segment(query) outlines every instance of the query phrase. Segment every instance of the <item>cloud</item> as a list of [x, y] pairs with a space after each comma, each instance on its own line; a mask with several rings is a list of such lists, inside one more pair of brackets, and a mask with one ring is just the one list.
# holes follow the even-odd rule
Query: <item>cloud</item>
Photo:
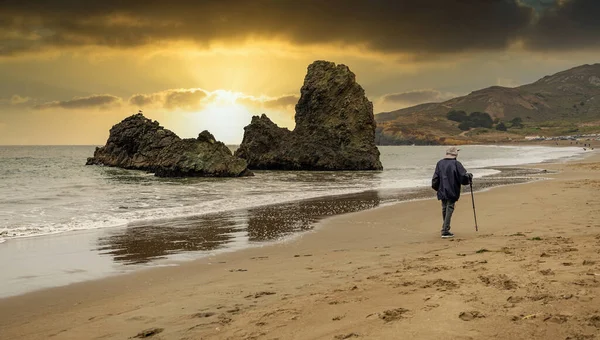
[[286, 95], [278, 97], [266, 97], [242, 96], [236, 99], [236, 103], [257, 108], [279, 110], [294, 110], [295, 105], [298, 101], [299, 97], [295, 95]]
[[284, 96], [277, 98], [264, 101], [264, 106], [267, 108], [284, 108], [290, 106], [294, 106], [298, 103], [299, 97], [294, 95], [286, 95], [288, 96]]
[[526, 45], [535, 50], [569, 50], [596, 49], [600, 48], [600, 10], [600, 1], [596, 0], [562, 0], [556, 2], [554, 6], [546, 10], [537, 23], [531, 29], [530, 33], [526, 39]]
[[193, 88], [189, 89], [171, 89], [149, 94], [135, 94], [128, 99], [128, 103], [132, 106], [139, 108], [160, 108], [170, 110], [180, 109], [191, 110], [199, 110], [211, 103], [230, 104], [235, 103], [254, 108], [277, 110], [294, 110], [294, 106], [298, 102], [299, 97], [295, 95], [286, 95], [275, 97], [262, 96], [258, 97], [223, 90], [209, 91], [198, 88]]
[[171, 89], [153, 93], [145, 94], [135, 94], [128, 99], [129, 105], [138, 108], [149, 108], [171, 110], [181, 109], [186, 110], [200, 110], [210, 104], [221, 104], [225, 105], [237, 103], [252, 108], [260, 109], [286, 111], [293, 111], [295, 106], [299, 99], [298, 95], [285, 95], [277, 97], [259, 96], [259, 97], [222, 90], [210, 91], [198, 88], [192, 88], [190, 89]]
[[30, 97], [23, 97], [19, 95], [15, 94], [16, 95], [13, 95], [9, 98], [0, 98], [0, 104], [18, 105], [22, 105], [32, 100]]
[[384, 95], [382, 98], [383, 103], [392, 103], [406, 105], [415, 105], [423, 103], [434, 102], [440, 102], [456, 97], [456, 95], [452, 93], [443, 93], [437, 90], [431, 89], [424, 89], [422, 90], [418, 90]]
[[147, 107], [153, 106], [154, 105], [160, 100], [159, 96], [158, 96], [154, 94], [137, 94], [130, 97], [128, 101], [130, 105], [142, 108]]
[[122, 98], [107, 94], [101, 95], [94, 95], [86, 97], [76, 97], [70, 100], [62, 101], [56, 101], [48, 102], [34, 106], [34, 108], [40, 110], [60, 108], [65, 109], [83, 109], [94, 108], [107, 109], [113, 106], [121, 104], [121, 99]]
[[200, 109], [205, 104], [204, 99], [208, 98], [209, 94], [208, 92], [201, 89], [193, 88], [191, 89], [171, 89], [155, 93], [147, 94], [137, 94], [130, 97], [128, 101], [130, 105], [140, 108], [148, 108], [152, 107], [157, 108], [162, 108], [170, 110], [180, 109], [195, 110]]
[[249, 107], [264, 110], [289, 111], [294, 112], [295, 106], [299, 100], [299, 96], [295, 95], [285, 95], [277, 97], [273, 97], [263, 96], [258, 97], [245, 95], [239, 95], [235, 100], [236, 103]]
[[18, 95], [14, 94], [10, 99], [10, 104], [13, 105], [17, 105], [26, 103], [30, 101], [32, 99], [28, 97], [22, 97]]
[[283, 41], [298, 45], [330, 44], [362, 47], [372, 50], [391, 53], [437, 54], [479, 50], [496, 50], [506, 48], [528, 28], [535, 17], [535, 10], [519, 0], [465, 0], [459, 1], [437, 0], [372, 1], [356, 0], [311, 0], [293, 1], [271, 0], [215, 0], [197, 1], [187, 0], [153, 1], [131, 0], [78, 1], [66, 0], [4, 0], [0, 13], [0, 55], [8, 56], [53, 49], [65, 49], [90, 46], [128, 48], [172, 42], [191, 42], [207, 48], [214, 43], [238, 43], [253, 40], [270, 40]]
[[164, 105], [166, 109], [175, 109], [179, 108], [188, 109], [196, 109], [200, 107], [202, 99], [207, 98], [207, 94], [204, 90], [194, 89], [189, 90], [173, 90], [166, 93]]

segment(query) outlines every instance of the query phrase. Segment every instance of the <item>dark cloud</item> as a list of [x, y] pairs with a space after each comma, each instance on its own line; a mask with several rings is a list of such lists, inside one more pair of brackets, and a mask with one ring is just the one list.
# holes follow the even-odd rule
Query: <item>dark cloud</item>
[[429, 89], [425, 89], [423, 90], [419, 90], [392, 94], [388, 94], [382, 97], [383, 103], [396, 103], [408, 105], [413, 105], [430, 102], [440, 102], [455, 97], [455, 95], [451, 93], [443, 93], [437, 90]]
[[121, 98], [111, 95], [94, 95], [87, 97], [76, 97], [70, 100], [62, 101], [55, 101], [49, 102], [34, 106], [34, 108], [40, 110], [57, 108], [68, 109], [102, 108], [103, 109], [111, 107], [111, 106], [120, 104]]
[[600, 0], [566, 0], [546, 10], [540, 18], [536, 25], [532, 26], [530, 34], [527, 37], [526, 42], [527, 46], [537, 50], [556, 50], [597, 49], [600, 47]]
[[298, 44], [336, 43], [360, 46], [383, 52], [405, 52], [425, 54], [479, 50], [502, 49], [527, 29], [534, 16], [534, 10], [517, 0], [370, 0], [306, 0], [298, 1], [276, 0], [207, 0], [201, 1], [183, 0], [157, 1], [127, 0], [80, 1], [68, 0], [2, 0], [0, 4], [0, 55], [10, 55], [53, 48], [62, 48], [86, 46], [105, 46], [119, 48], [135, 47], [169, 41], [192, 41], [207, 47], [213, 41], [242, 41], [251, 38], [282, 39]]

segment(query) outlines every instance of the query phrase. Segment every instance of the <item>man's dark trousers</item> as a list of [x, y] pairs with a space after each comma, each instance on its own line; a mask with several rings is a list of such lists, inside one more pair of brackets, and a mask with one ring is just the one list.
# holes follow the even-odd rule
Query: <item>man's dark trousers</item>
[[441, 200], [442, 204], [442, 211], [443, 223], [441, 232], [442, 234], [443, 235], [449, 232], [451, 227], [450, 225], [453, 212], [455, 207], [455, 202], [457, 201], [451, 200]]

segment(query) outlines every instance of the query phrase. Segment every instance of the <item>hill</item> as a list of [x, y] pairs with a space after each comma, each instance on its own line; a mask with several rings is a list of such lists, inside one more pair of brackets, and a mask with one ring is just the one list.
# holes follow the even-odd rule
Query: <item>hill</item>
[[[545, 77], [533, 83], [513, 88], [494, 86], [472, 92], [465, 96], [455, 98], [439, 103], [428, 103], [393, 111], [376, 114], [377, 127], [376, 136], [378, 144], [384, 145], [395, 144], [460, 144], [478, 142], [495, 142], [520, 139], [527, 135], [555, 136], [569, 134], [595, 133], [600, 132], [600, 64], [580, 66]], [[492, 126], [470, 126], [466, 123], [461, 125], [461, 117], [454, 120], [447, 119], [450, 111], [455, 111], [454, 115], [469, 115], [474, 112], [488, 113], [493, 122]]]

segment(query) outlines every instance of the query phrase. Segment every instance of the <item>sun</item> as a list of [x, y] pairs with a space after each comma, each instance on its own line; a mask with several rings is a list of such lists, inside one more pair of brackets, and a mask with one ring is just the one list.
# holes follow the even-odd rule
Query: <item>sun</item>
[[213, 97], [212, 103], [217, 103], [217, 104], [229, 106], [230, 105], [236, 104], [236, 100], [243, 95], [240, 93], [236, 93], [231, 91], [223, 90], [217, 90], [213, 92], [212, 91], [211, 97]]
[[236, 99], [241, 96], [240, 94], [225, 90], [217, 90], [211, 93], [211, 100], [199, 111], [195, 115], [197, 121], [202, 130], [207, 130], [213, 134], [217, 140], [224, 142], [226, 144], [240, 144], [243, 138], [244, 127], [251, 122], [252, 114], [248, 108], [241, 104], [236, 103]]

